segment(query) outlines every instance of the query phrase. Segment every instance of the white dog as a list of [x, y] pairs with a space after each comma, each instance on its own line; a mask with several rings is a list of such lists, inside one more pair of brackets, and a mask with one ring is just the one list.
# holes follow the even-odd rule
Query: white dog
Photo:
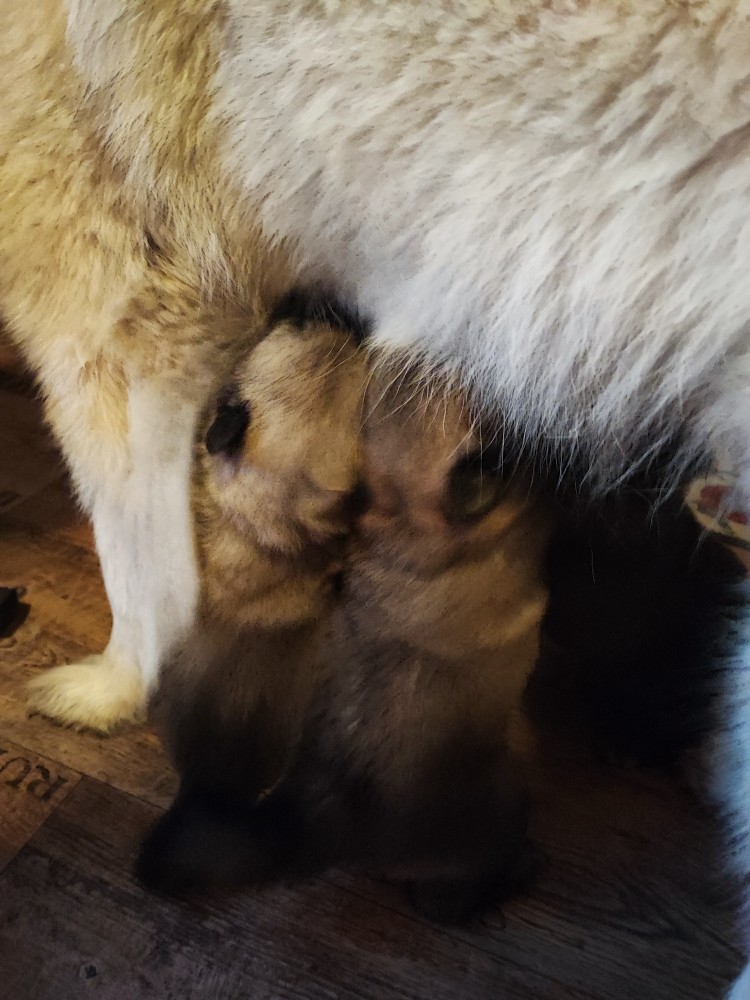
[[[281, 290], [300, 279], [332, 286], [373, 320], [376, 342], [401, 348], [455, 375], [491, 414], [501, 408], [525, 434], [568, 461], [584, 463], [591, 481], [606, 488], [663, 448], [671, 449], [673, 483], [694, 459], [721, 447], [736, 458], [745, 497], [750, 495], [750, 148], [750, 2], [746, 0], [538, 0], [459, 0], [453, 3], [205, 0], [3, 0], [0, 15], [0, 309], [44, 387], [49, 414], [93, 522], [115, 624], [103, 655], [49, 672], [34, 689], [35, 706], [63, 721], [102, 728], [138, 714], [166, 651], [193, 619], [199, 586], [187, 499], [192, 437], [199, 409]], [[737, 865], [750, 872], [750, 685], [747, 624], [738, 641], [720, 766], [721, 790], [735, 824]], [[749, 971], [734, 989], [733, 1000], [750, 997]]]

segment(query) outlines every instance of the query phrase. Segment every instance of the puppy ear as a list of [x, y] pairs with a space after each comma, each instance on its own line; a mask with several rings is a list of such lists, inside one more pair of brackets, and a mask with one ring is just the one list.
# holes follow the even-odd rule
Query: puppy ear
[[252, 837], [243, 816], [199, 793], [182, 790], [174, 803], [148, 835], [142, 847], [136, 867], [136, 878], [149, 889], [167, 893], [178, 893], [212, 887], [234, 886], [257, 878], [259, 860]]

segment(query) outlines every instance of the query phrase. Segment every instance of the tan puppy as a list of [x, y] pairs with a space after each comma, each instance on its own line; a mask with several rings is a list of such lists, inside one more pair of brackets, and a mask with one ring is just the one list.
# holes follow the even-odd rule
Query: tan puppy
[[[527, 482], [498, 472], [460, 398], [436, 392], [432, 398], [389, 368], [365, 372], [364, 357], [333, 330], [308, 322], [295, 331], [287, 323], [273, 330], [239, 371], [230, 404], [221, 407], [206, 439], [214, 457], [202, 456], [199, 492], [209, 616], [169, 669], [162, 690], [170, 738], [182, 776], [181, 795], [144, 847], [139, 872], [149, 884], [171, 888], [200, 883], [267, 880], [342, 863], [368, 865], [410, 884], [417, 907], [441, 920], [464, 917], [515, 876], [525, 827], [524, 787], [507, 745], [506, 728], [536, 661], [547, 593], [539, 577], [551, 519], [529, 496]], [[339, 537], [354, 512], [359, 501], [357, 529], [343, 552]]]
[[[214, 713], [227, 720], [254, 718], [261, 704], [262, 735], [257, 723], [240, 738], [260, 743], [242, 765], [275, 763], [277, 772], [296, 737], [315, 673], [321, 623], [331, 614], [336, 575], [341, 571], [346, 533], [351, 529], [360, 465], [360, 436], [366, 368], [364, 353], [358, 350], [348, 322], [346, 332], [309, 315], [327, 312], [325, 305], [306, 302], [302, 318], [292, 297], [280, 306], [285, 318], [275, 318], [273, 328], [234, 373], [234, 380], [204, 421], [205, 443], [198, 446], [193, 487], [198, 556], [204, 588], [195, 628], [171, 665], [164, 710], [181, 732], [194, 710], [207, 719], [208, 746], [223, 754], [223, 723], [216, 724]], [[204, 758], [210, 768], [211, 749]]]

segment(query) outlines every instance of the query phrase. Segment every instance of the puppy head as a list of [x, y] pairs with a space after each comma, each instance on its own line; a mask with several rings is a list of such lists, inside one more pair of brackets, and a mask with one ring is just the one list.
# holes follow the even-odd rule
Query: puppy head
[[351, 526], [359, 467], [360, 426], [366, 364], [354, 338], [334, 324], [315, 318], [300, 320], [280, 319], [237, 369], [232, 385], [216, 403], [196, 463], [194, 498], [198, 546], [201, 560], [204, 602], [210, 615], [243, 626], [285, 626], [321, 618], [329, 599], [331, 583], [340, 564], [343, 537]]
[[466, 399], [437, 384], [425, 386], [405, 375], [394, 378], [387, 368], [376, 368], [366, 391], [362, 473], [369, 504], [359, 524], [369, 546], [385, 546], [390, 556], [400, 565], [407, 563], [413, 572], [430, 575], [481, 549], [489, 542], [497, 545], [504, 533], [531, 509], [529, 482], [523, 470], [514, 464], [505, 464], [496, 435], [487, 434], [472, 413]]
[[435, 386], [430, 393], [408, 378], [395, 378], [387, 369], [376, 368], [367, 390], [361, 465], [367, 504], [358, 522], [359, 536], [347, 565], [347, 592], [362, 643], [392, 641], [463, 664], [464, 672], [493, 658], [509, 676], [516, 670], [530, 671], [537, 654], [538, 636], [547, 598], [541, 570], [552, 518], [531, 492], [530, 480], [523, 467], [503, 464], [500, 449], [485, 435], [462, 397]]
[[236, 373], [231, 389], [219, 400], [205, 439], [207, 452], [202, 456], [207, 490], [223, 516], [264, 549], [287, 555], [298, 553], [306, 546], [322, 544], [349, 528], [349, 503], [358, 478], [359, 433], [365, 377], [364, 361], [350, 335], [327, 323], [314, 320], [300, 325], [282, 320], [252, 351]]

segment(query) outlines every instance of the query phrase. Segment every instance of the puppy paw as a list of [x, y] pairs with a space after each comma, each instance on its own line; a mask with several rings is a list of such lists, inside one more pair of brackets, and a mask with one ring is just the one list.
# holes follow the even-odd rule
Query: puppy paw
[[141, 722], [145, 717], [146, 694], [140, 672], [135, 668], [124, 665], [106, 652], [91, 656], [78, 663], [60, 666], [44, 672], [30, 681], [27, 687], [27, 702], [30, 713], [43, 715], [61, 724], [78, 729], [87, 729], [106, 734], [120, 724]]
[[440, 879], [429, 879], [410, 882], [404, 885], [410, 903], [417, 913], [433, 922], [443, 924], [463, 924], [503, 901], [528, 889], [536, 874], [537, 864], [530, 842], [525, 839], [500, 872], [488, 872], [484, 877], [464, 880]]
[[275, 845], [258, 836], [255, 827], [253, 810], [238, 802], [228, 801], [211, 794], [182, 790], [171, 807], [157, 822], [143, 842], [135, 870], [136, 879], [148, 890], [169, 895], [181, 895], [236, 888], [245, 885], [259, 885], [276, 879], [280, 873], [277, 866]]

